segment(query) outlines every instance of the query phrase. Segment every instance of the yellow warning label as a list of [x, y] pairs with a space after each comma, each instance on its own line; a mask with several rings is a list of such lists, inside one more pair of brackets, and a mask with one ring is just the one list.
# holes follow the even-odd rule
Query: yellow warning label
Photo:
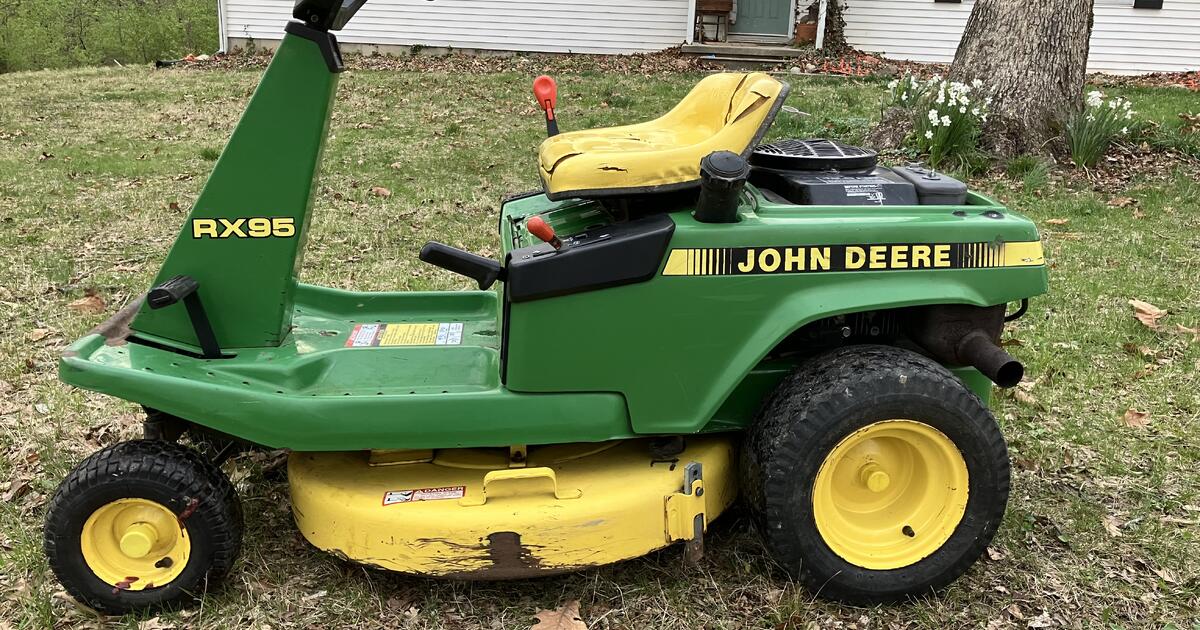
[[437, 339], [439, 324], [435, 323], [425, 324], [388, 324], [383, 331], [378, 344], [380, 346], [433, 345]]
[[440, 323], [381, 323], [359, 324], [352, 330], [345, 344], [346, 347], [382, 347], [436, 345], [461, 345], [464, 326], [462, 322], [442, 322]]

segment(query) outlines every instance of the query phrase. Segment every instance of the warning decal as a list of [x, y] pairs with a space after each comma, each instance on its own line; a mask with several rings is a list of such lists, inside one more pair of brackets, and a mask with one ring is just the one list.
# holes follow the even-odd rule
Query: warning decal
[[434, 345], [461, 345], [464, 325], [460, 322], [444, 322], [442, 323], [381, 323], [357, 324], [351, 332], [344, 347], [384, 347]]
[[393, 491], [386, 492], [382, 501], [382, 506], [423, 501], [458, 499], [465, 495], [465, 486], [450, 486], [446, 487], [425, 488]]

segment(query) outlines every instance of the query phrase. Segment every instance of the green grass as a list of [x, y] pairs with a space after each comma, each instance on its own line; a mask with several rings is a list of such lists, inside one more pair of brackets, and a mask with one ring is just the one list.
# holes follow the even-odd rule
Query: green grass
[[[1051, 269], [1051, 294], [1034, 300], [1029, 314], [1005, 333], [1036, 384], [1019, 396], [998, 395], [994, 405], [1015, 459], [1012, 503], [990, 555], [944, 593], [907, 605], [856, 609], [820, 601], [781, 575], [736, 510], [716, 522], [703, 566], [684, 569], [679, 549], [568, 576], [519, 583], [458, 583], [402, 577], [352, 565], [309, 548], [292, 525], [285, 480], [263, 453], [228, 465], [246, 505], [246, 549], [226, 589], [206, 596], [202, 607], [162, 615], [163, 623], [191, 627], [304, 627], [525, 628], [535, 611], [578, 598], [592, 628], [893, 628], [1024, 627], [1044, 613], [1063, 627], [1194, 628], [1200, 585], [1195, 556], [1200, 522], [1200, 346], [1182, 335], [1152, 332], [1133, 319], [1128, 299], [1139, 298], [1171, 311], [1163, 323], [1200, 327], [1200, 185], [1193, 169], [1133, 181], [1125, 193], [1137, 206], [1110, 207], [1109, 197], [1067, 174], [1037, 188], [1024, 185], [1032, 169], [1022, 166], [1013, 175], [974, 183], [1042, 225]], [[77, 313], [66, 306], [92, 289], [114, 309], [145, 290], [212, 166], [210, 149], [221, 146], [258, 77], [258, 71], [159, 71], [130, 67], [0, 75], [0, 382], [0, 497], [16, 482], [30, 487], [0, 505], [0, 624], [26, 628], [78, 626], [94, 620], [64, 597], [40, 550], [40, 521], [49, 496], [70, 467], [92, 450], [137, 435], [140, 412], [134, 405], [66, 387], [55, 380], [56, 359], [63, 347], [106, 316]], [[463, 289], [468, 283], [415, 260], [420, 244], [433, 237], [487, 255], [497, 253], [495, 219], [501, 194], [537, 186], [533, 155], [544, 130], [524, 74], [408, 73], [353, 70], [343, 80], [316, 201], [317, 211], [302, 272], [305, 281], [364, 290]], [[560, 73], [559, 113], [564, 130], [646, 119], [672, 106], [700, 76], [687, 74], [648, 76], [595, 70]], [[883, 83], [789, 77], [795, 87], [789, 102], [812, 116], [782, 116], [772, 135], [839, 135], [853, 142], [876, 113]], [[1194, 103], [1195, 93], [1138, 88], [1132, 96], [1141, 112], [1167, 124]], [[1150, 427], [1126, 428], [1119, 419], [1129, 407], [1150, 413]], [[389, 199], [369, 195], [372, 185], [390, 188]], [[116, 627], [136, 627], [143, 618], [114, 620]]]

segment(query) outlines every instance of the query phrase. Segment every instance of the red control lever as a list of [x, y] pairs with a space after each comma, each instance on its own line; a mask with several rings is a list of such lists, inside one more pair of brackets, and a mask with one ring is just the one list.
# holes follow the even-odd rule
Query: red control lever
[[534, 80], [533, 85], [533, 91], [539, 105], [545, 112], [548, 136], [553, 136], [559, 133], [554, 111], [556, 105], [557, 87], [554, 79], [546, 75], [541, 75]]
[[541, 240], [549, 244], [556, 250], [560, 250], [563, 244], [554, 231], [540, 216], [534, 216], [526, 221], [526, 227], [529, 232]]

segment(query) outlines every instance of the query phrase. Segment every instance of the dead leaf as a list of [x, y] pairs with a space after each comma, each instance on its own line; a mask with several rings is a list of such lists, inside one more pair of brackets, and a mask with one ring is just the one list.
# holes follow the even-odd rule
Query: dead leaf
[[44, 328], [37, 328], [28, 332], [26, 335], [27, 340], [34, 342], [44, 339], [51, 334], [52, 330]]
[[1133, 428], [1142, 428], [1147, 427], [1150, 423], [1149, 413], [1138, 411], [1134, 408], [1130, 408], [1123, 415], [1122, 420], [1125, 426]]
[[106, 309], [106, 305], [103, 299], [97, 295], [87, 295], [68, 304], [68, 308], [81, 313], [90, 314], [96, 314], [103, 313]]
[[1192, 328], [1184, 326], [1180, 324], [1176, 324], [1174, 330], [1175, 333], [1185, 335], [1191, 335], [1192, 337], [1191, 341], [1194, 343], [1200, 343], [1200, 328]]
[[997, 548], [989, 546], [986, 550], [988, 558], [993, 561], [999, 561], [1003, 560], [1006, 556], [1004, 552]]
[[1139, 208], [1135, 208], [1132, 214], [1132, 218], [1137, 219], [1142, 219], [1145, 215], [1143, 211]]
[[0, 500], [6, 503], [10, 503], [20, 498], [26, 494], [31, 490], [31, 486], [27, 480], [14, 480], [10, 484], [8, 489]]
[[1014, 603], [1005, 608], [1005, 611], [1014, 618], [1020, 620], [1024, 619], [1023, 613], [1021, 609], [1018, 605]]
[[1136, 205], [1138, 203], [1136, 199], [1125, 196], [1111, 198], [1107, 203], [1110, 207], [1128, 207]]
[[376, 186], [370, 189], [371, 194], [379, 197], [386, 198], [390, 197], [393, 193], [388, 189], [384, 187]]
[[1121, 537], [1122, 533], [1120, 528], [1124, 524], [1114, 516], [1106, 515], [1103, 519], [1104, 528], [1111, 537]]
[[1069, 219], [1059, 218], [1052, 218], [1045, 221], [1046, 225], [1051, 225], [1058, 226], [1065, 225], [1069, 223]]
[[572, 600], [555, 610], [540, 610], [534, 616], [538, 622], [532, 626], [530, 630], [587, 630], [587, 626], [580, 616], [579, 610], [580, 602], [576, 600]]
[[1028, 628], [1047, 628], [1056, 625], [1048, 612], [1044, 611], [1042, 613], [1028, 622]]
[[1163, 568], [1156, 568], [1152, 571], [1161, 578], [1165, 582], [1171, 584], [1178, 584], [1178, 578], [1169, 569]]
[[1152, 304], [1136, 299], [1131, 299], [1127, 302], [1133, 307], [1135, 317], [1144, 325], [1153, 330], [1158, 330], [1159, 326], [1158, 320], [1165, 316], [1168, 312]]

